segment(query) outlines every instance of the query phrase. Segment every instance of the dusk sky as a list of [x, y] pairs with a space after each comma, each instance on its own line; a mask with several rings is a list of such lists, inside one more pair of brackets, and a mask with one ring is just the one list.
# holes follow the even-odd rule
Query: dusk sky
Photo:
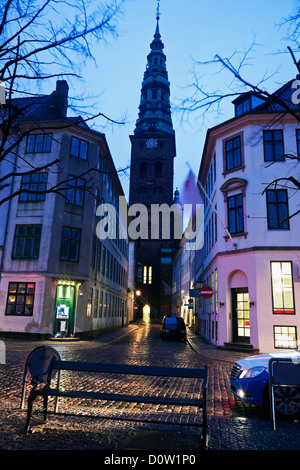
[[[209, 61], [217, 54], [223, 57], [229, 57], [236, 52], [234, 63], [238, 65], [239, 59], [254, 41], [257, 44], [243, 73], [250, 82], [257, 84], [266, 75], [271, 77], [262, 86], [270, 92], [274, 91], [284, 83], [296, 76], [296, 70], [286, 47], [291, 44], [287, 39], [287, 27], [281, 24], [284, 18], [294, 14], [299, 4], [296, 0], [254, 0], [250, 2], [238, 0], [217, 1], [197, 0], [160, 0], [160, 31], [165, 47], [164, 51], [167, 57], [167, 67], [171, 89], [171, 101], [174, 106], [180, 105], [180, 101], [192, 93], [192, 89], [188, 87], [193, 81], [194, 60]], [[93, 96], [87, 103], [94, 104], [92, 112], [101, 111], [113, 119], [121, 119], [126, 115], [127, 125], [101, 128], [104, 121], [98, 120], [96, 129], [104, 131], [117, 169], [130, 165], [130, 155], [131, 149], [129, 135], [133, 134], [139, 106], [141, 85], [146, 65], [146, 60], [155, 31], [157, 0], [131, 0], [124, 6], [124, 14], [120, 19], [118, 28], [119, 36], [115, 39], [111, 38], [97, 46], [93, 52], [96, 58], [97, 66], [91, 62], [82, 71], [84, 82], [75, 82], [70, 85], [70, 97], [82, 94]], [[181, 187], [188, 170], [186, 163], [188, 161], [196, 174], [199, 169], [203, 146], [207, 129], [233, 116], [233, 106], [230, 99], [222, 103], [221, 113], [210, 110], [203, 117], [203, 110], [189, 116], [189, 120], [182, 123], [180, 113], [173, 111], [173, 123], [176, 134], [177, 156], [175, 160], [174, 188]], [[199, 65], [196, 69], [206, 90], [210, 92], [217, 90], [227, 92], [233, 78], [228, 72], [215, 73], [220, 69], [206, 65]], [[128, 195], [128, 177], [120, 173], [121, 181], [126, 195]]]

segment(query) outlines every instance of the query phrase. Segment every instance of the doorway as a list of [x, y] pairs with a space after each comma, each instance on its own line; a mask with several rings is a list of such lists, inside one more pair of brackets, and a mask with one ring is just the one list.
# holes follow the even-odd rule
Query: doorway
[[75, 301], [75, 285], [70, 285], [59, 284], [57, 287], [56, 300], [55, 311], [55, 315], [53, 329], [53, 337], [64, 337], [73, 336], [74, 332], [74, 323]]
[[249, 304], [249, 299], [248, 288], [231, 288], [232, 294], [232, 314], [233, 342], [237, 342], [250, 343], [250, 327]]

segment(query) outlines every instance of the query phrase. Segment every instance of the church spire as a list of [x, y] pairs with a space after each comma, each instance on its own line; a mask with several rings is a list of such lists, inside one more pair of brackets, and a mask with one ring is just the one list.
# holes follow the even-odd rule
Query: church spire
[[154, 37], [158, 36], [160, 38], [159, 26], [160, 14], [160, 0], [158, 0], [157, 5], [156, 18], [157, 22], [155, 35]]
[[159, 25], [160, 17], [159, 0], [158, 1], [156, 15], [156, 28], [153, 40], [150, 45], [150, 52], [147, 57], [147, 64], [143, 79], [141, 93], [141, 97], [139, 109], [139, 116], [136, 123], [135, 134], [147, 132], [151, 133], [156, 132], [166, 134], [174, 134], [171, 116], [170, 97], [170, 84], [168, 80], [168, 75], [166, 67], [166, 57], [163, 51], [164, 47], [161, 37]]

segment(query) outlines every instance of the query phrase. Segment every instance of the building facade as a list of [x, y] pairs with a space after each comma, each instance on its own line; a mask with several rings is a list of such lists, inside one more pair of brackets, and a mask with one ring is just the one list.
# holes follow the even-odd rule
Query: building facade
[[[204, 285], [212, 286], [213, 294], [210, 299], [203, 299], [200, 295], [193, 299], [193, 322], [196, 316], [198, 332], [218, 347], [244, 347], [264, 352], [297, 347], [300, 333], [300, 284], [299, 280], [300, 250], [299, 238], [300, 222], [299, 216], [290, 217], [299, 210], [299, 189], [287, 179], [292, 175], [299, 180], [299, 146], [300, 130], [298, 121], [277, 104], [259, 99], [250, 94], [245, 94], [235, 101], [235, 117], [209, 130], [207, 134], [198, 177], [203, 188], [204, 212], [204, 248], [190, 255], [190, 269], [189, 288], [200, 288]], [[292, 90], [289, 82], [275, 94], [292, 107], [291, 95]], [[189, 292], [182, 292], [186, 297]], [[271, 184], [278, 179], [277, 184]]]
[[[54, 93], [44, 96], [14, 100], [20, 113], [16, 123], [18, 132], [24, 135], [18, 146], [17, 151], [1, 164], [3, 172], [8, 171], [8, 164], [17, 169], [2, 195], [18, 194], [0, 206], [2, 224], [0, 230], [1, 257], [0, 274], [0, 333], [29, 334], [39, 337], [84, 337], [96, 335], [101, 330], [127, 324], [132, 318], [128, 317], [128, 239], [98, 239], [96, 231], [98, 221], [97, 208], [99, 204], [106, 202], [115, 206], [117, 215], [119, 197], [124, 195], [104, 134], [92, 131], [80, 117], [67, 117], [68, 95], [68, 84], [63, 80], [58, 80]], [[38, 172], [30, 172], [33, 166], [42, 170]], [[129, 302], [130, 311], [132, 316], [131, 302]], [[15, 193], [21, 188], [20, 194]]]

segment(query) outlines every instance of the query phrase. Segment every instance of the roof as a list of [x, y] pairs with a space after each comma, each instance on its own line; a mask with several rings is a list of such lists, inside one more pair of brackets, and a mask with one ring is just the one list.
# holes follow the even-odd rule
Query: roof
[[[210, 134], [215, 130], [219, 129], [223, 126], [243, 118], [248, 115], [270, 114], [279, 113], [288, 113], [290, 114], [300, 121], [300, 103], [298, 104], [291, 98], [296, 89], [292, 86], [295, 79], [292, 79], [282, 86], [272, 94], [268, 94], [267, 92], [264, 94], [252, 91], [243, 93], [233, 101], [233, 103], [237, 102], [242, 97], [252, 94], [261, 98], [264, 99], [264, 102], [244, 113], [233, 117], [211, 128], [207, 131], [200, 167], [199, 172], [199, 178], [204, 164], [204, 157], [207, 147]], [[300, 95], [300, 89], [299, 91], [299, 97]]]
[[292, 97], [293, 93], [295, 92], [295, 88], [292, 87], [292, 85], [295, 80], [293, 79], [286, 83], [273, 93], [269, 95], [266, 99], [264, 95], [259, 95], [267, 101], [258, 106], [254, 108], [249, 112], [253, 113], [269, 113], [278, 112], [295, 111], [299, 112], [300, 110], [299, 104], [295, 103]]
[[[68, 104], [68, 83], [64, 80], [57, 80], [56, 85], [56, 89], [48, 95], [43, 94], [27, 96], [26, 97], [14, 98], [11, 101], [11, 106], [12, 112], [17, 122], [39, 122], [46, 121], [57, 122], [62, 120], [86, 130], [93, 132], [94, 134], [103, 136], [104, 134], [93, 129], [91, 129], [82, 116], [67, 116]], [[3, 113], [7, 113], [7, 109], [4, 109]], [[8, 107], [8, 101], [6, 104], [6, 108]]]

